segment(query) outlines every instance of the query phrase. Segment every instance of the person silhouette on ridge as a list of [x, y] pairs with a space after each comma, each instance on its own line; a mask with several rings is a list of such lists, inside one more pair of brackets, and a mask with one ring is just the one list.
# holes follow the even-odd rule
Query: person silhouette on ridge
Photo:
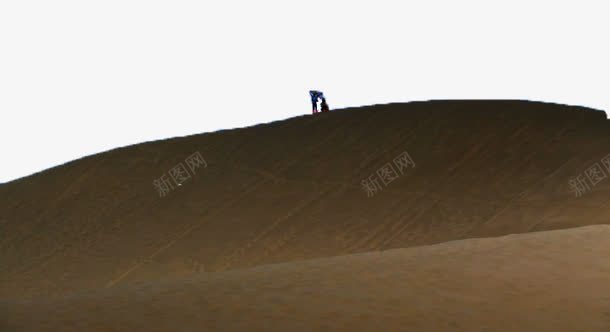
[[323, 112], [327, 112], [329, 111], [329, 107], [327, 103], [325, 98], [323, 96], [322, 98], [321, 107], [321, 111]]
[[321, 91], [314, 90], [310, 90], [312, 91], [309, 91], [311, 99], [312, 105], [312, 114], [318, 113], [318, 109], [317, 105], [318, 99], [322, 100], [322, 111], [326, 111], [324, 109], [325, 107], [328, 111], [328, 106], [326, 103], [324, 95]]

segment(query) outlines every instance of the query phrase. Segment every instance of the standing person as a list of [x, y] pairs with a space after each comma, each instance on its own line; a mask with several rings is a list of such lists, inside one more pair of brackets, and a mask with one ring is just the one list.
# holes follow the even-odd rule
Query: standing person
[[320, 91], [313, 90], [309, 91], [311, 99], [312, 105], [312, 112], [313, 114], [318, 113], [317, 103], [318, 99], [325, 100], [323, 93]]

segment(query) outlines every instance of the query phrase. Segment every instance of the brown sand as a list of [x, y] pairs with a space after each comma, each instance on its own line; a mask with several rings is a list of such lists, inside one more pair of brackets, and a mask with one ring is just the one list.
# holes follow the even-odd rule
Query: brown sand
[[[569, 228], [608, 223], [610, 214], [610, 178], [602, 181], [578, 199], [569, 189], [568, 181], [610, 154], [610, 128], [602, 112], [577, 107], [510, 101], [442, 101], [386, 105], [342, 110], [316, 116], [304, 116], [266, 125], [142, 144], [92, 156], [0, 186], [0, 331], [53, 331], [343, 330], [470, 331], [610, 330], [608, 250], [610, 246], [608, 226]], [[366, 196], [359, 182], [406, 150], [418, 164], [373, 197]], [[197, 150], [205, 157], [209, 167], [198, 169], [194, 177], [161, 199], [151, 183]], [[476, 237], [536, 232], [522, 235], [428, 245]]]
[[38, 299], [0, 304], [0, 308], [10, 318], [7, 331], [280, 331], [590, 331], [609, 331], [610, 324], [610, 225], [598, 225], [566, 230], [540, 232], [496, 238], [460, 240], [437, 245], [375, 252], [263, 266], [248, 269], [202, 274], [183, 279], [141, 283], [61, 297], [43, 301]]

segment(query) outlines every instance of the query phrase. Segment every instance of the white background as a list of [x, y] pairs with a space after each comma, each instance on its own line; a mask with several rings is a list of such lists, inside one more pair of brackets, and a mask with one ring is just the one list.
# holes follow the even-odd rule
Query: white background
[[54, 1], [0, 0], [0, 182], [9, 181], [83, 156], [134, 143], [248, 125], [282, 119], [310, 112], [308, 89], [324, 90], [331, 108], [403, 101], [438, 99], [525, 99], [572, 104], [610, 110], [607, 86], [608, 76], [610, 17], [607, 1], [304, 1], [156, 1], [152, 0]]

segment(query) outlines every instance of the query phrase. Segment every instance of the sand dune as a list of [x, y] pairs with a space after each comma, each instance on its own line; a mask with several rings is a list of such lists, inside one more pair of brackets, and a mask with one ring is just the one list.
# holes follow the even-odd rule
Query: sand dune
[[539, 232], [498, 238], [462, 240], [436, 245], [359, 254], [321, 259], [262, 266], [248, 269], [202, 274], [188, 279], [134, 284], [129, 286], [83, 293], [46, 301], [23, 301], [19, 303], [2, 303], [0, 307], [10, 317], [7, 331], [379, 331], [608, 331], [610, 326], [610, 226], [604, 225], [565, 230]]
[[[303, 116], [264, 125], [151, 142], [94, 155], [0, 186], [0, 300], [14, 317], [48, 317], [51, 302], [68, 315], [71, 306], [109, 302], [113, 306], [104, 314], [110, 321], [118, 318], [115, 308], [126, 306], [132, 312], [134, 321], [128, 324], [145, 324], [138, 315], [160, 314], [167, 309], [168, 320], [182, 317], [163, 304], [163, 310], [136, 311], [136, 303], [124, 300], [129, 293], [143, 301], [155, 299], [178, 307], [178, 300], [170, 295], [146, 291], [195, 292], [190, 299], [200, 301], [195, 288], [218, 298], [247, 296], [241, 293], [230, 294], [229, 280], [255, 278], [257, 269], [273, 269], [272, 283], [285, 286], [286, 298], [278, 291], [277, 300], [287, 302], [297, 278], [283, 285], [278, 266], [298, 269], [336, 256], [345, 266], [384, 254], [408, 255], [427, 246], [456, 240], [575, 228], [608, 223], [610, 219], [610, 179], [604, 178], [577, 198], [568, 183], [610, 155], [610, 127], [603, 112], [579, 107], [518, 101], [434, 101], [339, 110], [315, 116]], [[479, 299], [478, 290], [457, 290], [453, 300], [431, 291], [430, 304], [450, 311], [459, 322], [474, 324], [493, 312], [479, 306], [469, 314], [470, 322], [453, 309]], [[188, 180], [161, 198], [152, 183], [198, 152], [206, 161], [207, 167], [197, 168]], [[403, 168], [398, 177], [369, 198], [360, 183], [406, 151], [415, 162], [415, 167]], [[566, 278], [533, 280], [548, 302], [555, 298], [553, 292], [543, 293], [543, 285], [554, 282], [565, 296], [576, 296], [569, 287], [579, 259], [593, 270], [597, 262], [589, 251], [572, 252], [573, 268], [565, 269]], [[248, 313], [254, 319], [247, 324], [267, 324], [272, 316], [266, 309], [278, 305], [272, 297], [258, 302], [261, 311]], [[305, 292], [327, 292], [322, 278], [338, 278], [330, 268], [316, 267], [318, 282]], [[439, 272], [459, 274], [459, 267], [477, 257], [438, 262]], [[213, 322], [215, 314], [230, 315], [231, 307], [208, 307], [205, 303], [194, 306]], [[423, 328], [442, 328], [429, 325], [434, 313], [405, 315], [410, 323]], [[312, 307], [311, 317], [291, 302], [293, 315], [303, 314], [303, 325], [310, 319], [323, 324], [322, 312]], [[398, 312], [411, 301], [388, 310], [388, 326], [406, 322]], [[515, 299], [527, 292], [528, 280], [517, 279]], [[517, 317], [525, 311], [498, 306], [500, 314]], [[368, 262], [380, 275], [391, 279], [391, 269]], [[494, 288], [516, 271], [499, 271]], [[473, 284], [485, 283], [483, 269], [471, 278]], [[240, 328], [226, 317], [217, 321], [228, 325], [202, 326]], [[377, 293], [379, 305], [390, 307], [382, 295], [384, 290], [370, 290]], [[487, 267], [507, 260], [490, 254]], [[398, 285], [402, 280], [385, 280], [380, 286]], [[345, 321], [355, 325], [356, 319], [345, 310]], [[559, 313], [562, 305], [554, 302], [549, 313]], [[344, 273], [345, 284], [359, 269]], [[450, 245], [469, 247], [478, 240]], [[31, 301], [30, 304], [14, 307], [15, 301]], [[250, 279], [244, 279], [241, 285], [249, 290]], [[563, 246], [563, 240], [552, 241], [552, 246]], [[255, 302], [256, 286], [248, 295]], [[603, 246], [603, 238], [596, 236], [597, 246]], [[561, 250], [548, 255], [568, 256]], [[588, 304], [597, 308], [599, 297]], [[325, 307], [312, 299], [310, 305]], [[367, 294], [356, 293], [363, 302]], [[334, 325], [332, 314], [324, 316]], [[500, 294], [492, 300], [499, 306]], [[363, 314], [363, 322], [374, 312]], [[69, 313], [70, 318], [85, 314]]]

